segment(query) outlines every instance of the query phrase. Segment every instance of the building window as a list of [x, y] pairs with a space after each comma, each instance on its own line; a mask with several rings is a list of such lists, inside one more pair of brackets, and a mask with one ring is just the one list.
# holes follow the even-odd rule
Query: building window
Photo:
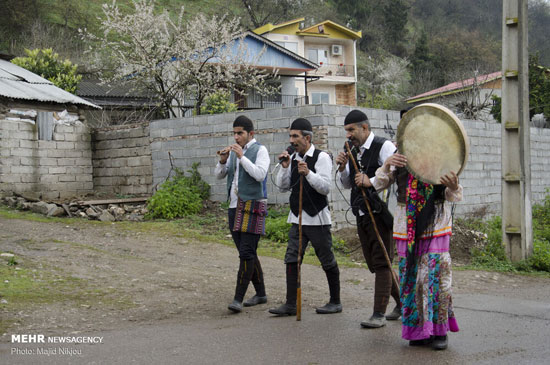
[[279, 45], [292, 52], [297, 53], [298, 51], [298, 43], [296, 42], [290, 42], [276, 41], [275, 43]]
[[307, 59], [311, 61], [320, 65], [325, 65], [327, 64], [328, 54], [328, 50], [320, 49], [308, 49], [307, 52]]
[[329, 104], [329, 93], [319, 92], [312, 92], [311, 95], [312, 100], [312, 104]]

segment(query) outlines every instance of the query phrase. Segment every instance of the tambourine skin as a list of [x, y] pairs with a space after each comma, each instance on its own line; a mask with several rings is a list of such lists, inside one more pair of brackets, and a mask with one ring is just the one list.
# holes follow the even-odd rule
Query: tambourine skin
[[421, 181], [432, 184], [440, 184], [440, 178], [451, 171], [459, 174], [463, 171], [466, 164], [469, 152], [469, 143], [465, 128], [453, 112], [441, 105], [433, 103], [426, 103], [414, 107], [404, 114], [397, 129], [397, 142], [399, 152], [407, 157], [407, 170]]

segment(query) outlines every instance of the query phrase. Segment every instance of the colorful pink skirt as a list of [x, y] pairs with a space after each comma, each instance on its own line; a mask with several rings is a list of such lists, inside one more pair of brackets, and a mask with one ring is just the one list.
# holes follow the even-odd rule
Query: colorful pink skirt
[[400, 281], [400, 292], [402, 307], [402, 337], [407, 340], [419, 340], [428, 338], [432, 336], [444, 336], [449, 331], [457, 333], [459, 329], [452, 306], [452, 293], [451, 286], [452, 282], [451, 259], [449, 252], [450, 235], [419, 240], [421, 257], [414, 265], [408, 278], [405, 274], [407, 263], [406, 252], [407, 242], [403, 240], [396, 240], [397, 250], [400, 257], [399, 263]]

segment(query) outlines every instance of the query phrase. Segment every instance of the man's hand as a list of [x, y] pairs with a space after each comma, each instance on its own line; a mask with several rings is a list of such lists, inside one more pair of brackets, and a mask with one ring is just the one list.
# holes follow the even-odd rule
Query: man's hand
[[393, 166], [398, 167], [402, 167], [406, 166], [407, 162], [407, 157], [398, 153], [396, 153], [389, 157], [388, 157], [384, 163], [383, 167], [385, 172], [388, 173], [390, 172], [390, 167]]
[[355, 176], [355, 184], [360, 187], [370, 187], [373, 185], [372, 184], [369, 178], [366, 174], [361, 173], [357, 172]]
[[349, 158], [347, 153], [345, 152], [341, 152], [336, 156], [335, 161], [338, 166], [338, 170], [339, 172], [343, 172], [345, 169]]
[[454, 191], [458, 190], [458, 177], [455, 173], [451, 171], [451, 172], [441, 177], [440, 182], [452, 191]]
[[278, 158], [281, 162], [280, 163], [282, 167], [286, 169], [290, 164], [290, 156], [289, 154], [286, 150], [278, 156]]
[[308, 168], [307, 163], [303, 161], [299, 161], [298, 164], [298, 173], [304, 176], [306, 176], [308, 175], [310, 171]]
[[222, 163], [222, 165], [226, 163], [228, 159], [229, 155], [229, 152], [224, 152], [226, 153], [221, 152], [219, 156], [219, 161], [221, 165]]
[[234, 144], [230, 146], [231, 151], [235, 152], [236, 155], [238, 159], [242, 158], [243, 154], [243, 150], [241, 146], [238, 144]]

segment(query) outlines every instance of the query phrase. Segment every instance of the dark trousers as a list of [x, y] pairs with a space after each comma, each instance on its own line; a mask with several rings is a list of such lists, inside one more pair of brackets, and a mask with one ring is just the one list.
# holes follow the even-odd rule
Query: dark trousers
[[[396, 285], [392, 285], [392, 270], [388, 265], [378, 239], [371, 219], [369, 215], [365, 215], [357, 217], [357, 228], [365, 260], [370, 271], [375, 274], [374, 307], [375, 312], [385, 313], [389, 300], [390, 295], [394, 298], [397, 304], [400, 304], [399, 293], [399, 289]], [[393, 259], [394, 253], [392, 233], [392, 229], [385, 226], [375, 213], [375, 221], [381, 238], [391, 263]]]
[[257, 255], [257, 249], [260, 235], [243, 232], [236, 232], [232, 230], [234, 224], [236, 212], [236, 208], [230, 208], [228, 212], [229, 228], [234, 242], [239, 253], [240, 263], [238, 273], [234, 299], [242, 302], [250, 281], [252, 282], [256, 291], [256, 295], [261, 296], [266, 296], [263, 273], [261, 265]]
[[[315, 226], [310, 226], [302, 225], [302, 246], [300, 262], [302, 262], [304, 253], [310, 241], [327, 277], [330, 295], [330, 303], [340, 304], [340, 291], [339, 270], [338, 265], [332, 250], [332, 238], [330, 230], [331, 225]], [[287, 284], [287, 304], [296, 305], [297, 271], [299, 240], [299, 224], [292, 224], [289, 234], [289, 240], [284, 261], [287, 266], [286, 274]]]
[[[311, 242], [317, 256], [324, 270], [327, 270], [338, 265], [332, 250], [332, 238], [330, 230], [331, 225], [315, 226], [310, 226], [302, 225], [302, 244], [301, 259], [303, 259], [304, 253], [307, 248], [309, 242]], [[294, 263], [298, 263], [299, 230], [299, 224], [292, 224], [289, 233], [289, 240], [284, 260], [285, 264]]]

